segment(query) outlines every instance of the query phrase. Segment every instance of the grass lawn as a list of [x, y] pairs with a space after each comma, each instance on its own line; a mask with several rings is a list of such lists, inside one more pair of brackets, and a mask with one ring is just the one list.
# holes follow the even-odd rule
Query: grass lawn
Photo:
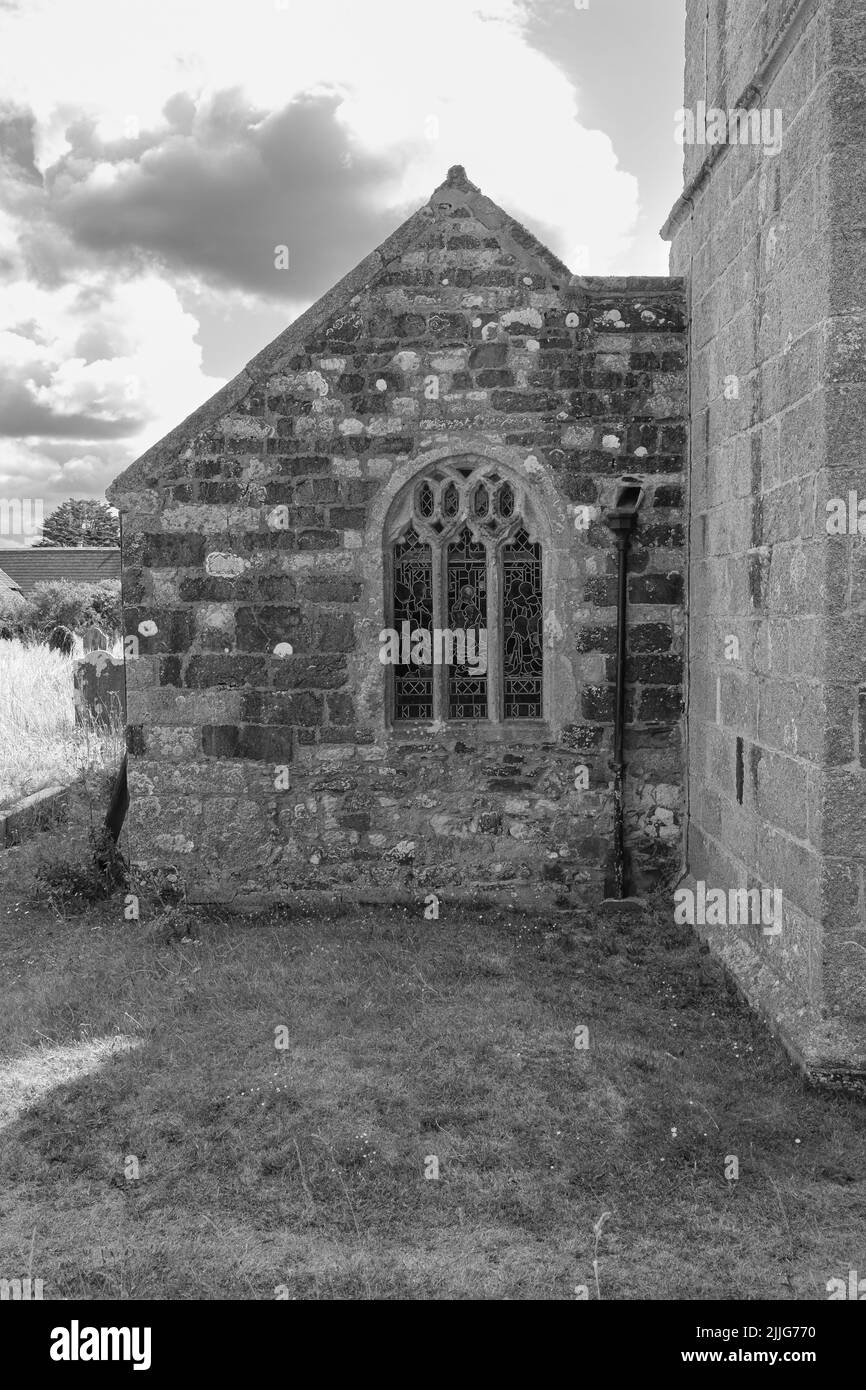
[[[861, 1102], [808, 1090], [690, 934], [662, 915], [556, 919], [444, 913], [437, 923], [399, 911], [362, 910], [330, 921], [270, 914], [250, 922], [203, 915], [194, 941], [169, 940], [143, 924], [122, 922], [122, 898], [66, 922], [8, 894], [0, 911], [0, 1276], [43, 1278], [46, 1298], [272, 1299], [281, 1285], [291, 1298], [571, 1299], [585, 1285], [590, 1299], [824, 1299], [826, 1280], [866, 1268], [866, 1153]], [[739, 1158], [739, 1180], [725, 1180], [726, 1155]], [[589, 1048], [575, 1049], [576, 1027], [589, 1027]], [[288, 1046], [274, 1047], [282, 1025]]]

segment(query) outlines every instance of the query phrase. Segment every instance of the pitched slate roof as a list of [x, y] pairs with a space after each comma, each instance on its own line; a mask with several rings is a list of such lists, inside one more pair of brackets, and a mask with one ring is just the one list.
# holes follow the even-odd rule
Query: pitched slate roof
[[21, 593], [20, 585], [7, 574], [4, 570], [0, 569], [0, 594], [8, 592]]
[[572, 272], [544, 244], [468, 180], [464, 167], [452, 166], [445, 181], [432, 194], [430, 200], [403, 223], [398, 229], [248, 363], [241, 372], [167, 435], [134, 461], [105, 491], [109, 503], [122, 509], [123, 494], [151, 487], [168, 464], [186, 444], [221, 418], [245, 397], [256, 382], [271, 371], [274, 363], [298, 350], [356, 294], [369, 287], [389, 265], [426, 234], [441, 211], [440, 205], [459, 195], [459, 203], [468, 208], [473, 217], [512, 243], [512, 249], [522, 264], [570, 282]]
[[120, 577], [120, 549], [115, 547], [23, 547], [0, 549], [0, 575], [25, 595], [29, 594], [37, 583], [64, 580], [75, 582], [93, 582]]

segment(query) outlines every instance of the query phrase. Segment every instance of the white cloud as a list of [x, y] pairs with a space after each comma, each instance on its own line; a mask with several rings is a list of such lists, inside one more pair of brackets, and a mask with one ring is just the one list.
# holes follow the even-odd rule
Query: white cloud
[[[61, 460], [53, 457], [36, 442], [4, 440], [0, 444], [0, 499], [40, 502], [45, 517], [68, 497], [100, 497], [110, 479], [131, 460], [131, 455], [123, 448], [103, 448], [103, 452], [83, 452]], [[35, 535], [0, 534], [0, 546], [31, 543]], [[30, 510], [24, 505], [25, 516]]]
[[[52, 291], [21, 281], [7, 287], [0, 299], [0, 379], [23, 390], [56, 424], [44, 426], [44, 437], [63, 434], [62, 416], [84, 416], [96, 421], [140, 420], [140, 427], [120, 442], [94, 450], [89, 444], [63, 463], [46, 453], [42, 430], [18, 441], [0, 439], [0, 495], [27, 494], [37, 484], [62, 497], [75, 489], [100, 492], [124, 464], [158, 439], [224, 383], [221, 378], [207, 377], [202, 370], [197, 319], [184, 310], [176, 290], [155, 274], [113, 284], [93, 272], [83, 281]], [[112, 355], [88, 360], [78, 350], [87, 340], [108, 346]], [[39, 342], [31, 336], [33, 321], [39, 325]], [[67, 453], [81, 446], [67, 445]]]
[[[359, 150], [405, 153], [405, 171], [385, 193], [394, 207], [423, 199], [442, 179], [449, 164], [463, 163], [471, 179], [512, 212], [530, 215], [554, 228], [560, 256], [583, 244], [595, 273], [606, 273], [634, 229], [638, 208], [636, 179], [618, 169], [609, 137], [580, 127], [575, 89], [563, 70], [527, 42], [526, 25], [532, 9], [516, 0], [319, 0], [316, 5], [259, 0], [214, 5], [200, 0], [76, 0], [29, 0], [26, 10], [0, 30], [6, 61], [2, 89], [38, 113], [40, 167], [45, 168], [67, 148], [63, 132], [72, 111], [90, 112], [103, 139], [162, 126], [161, 107], [173, 95], [183, 91], [201, 99], [237, 87], [265, 113], [280, 110], [300, 92], [328, 90], [342, 96], [339, 118]], [[97, 177], [116, 179], [107, 169]]]
[[[634, 232], [638, 209], [637, 180], [619, 169], [609, 137], [580, 126], [577, 90], [564, 72], [527, 40], [529, 0], [319, 0], [234, 0], [28, 0], [19, 10], [0, 9], [0, 93], [35, 116], [35, 156], [49, 202], [83, 186], [111, 191], [135, 163], [146, 180], [149, 154], [170, 131], [161, 109], [170, 99], [187, 93], [192, 128], [206, 120], [210, 146], [219, 123], [219, 94], [236, 90], [267, 119], [302, 93], [328, 92], [338, 99], [337, 118], [348, 136], [350, 161], [377, 158], [381, 178], [358, 186], [374, 214], [403, 215], [440, 184], [450, 164], [464, 164], [471, 179], [516, 217], [545, 226], [552, 248], [573, 268], [607, 274]], [[55, 501], [75, 490], [99, 492], [124, 465], [211, 395], [223, 382], [204, 374], [195, 316], [184, 310], [178, 291], [186, 282], [152, 265], [64, 264], [63, 233], [37, 210], [35, 226], [20, 218], [21, 247], [10, 255], [16, 219], [0, 213], [0, 256], [13, 266], [0, 309], [0, 375], [47, 415], [137, 424], [120, 440], [60, 444], [57, 430], [22, 429], [20, 444], [0, 439], [0, 496], [41, 487]], [[145, 130], [150, 138], [123, 161], [69, 161], [52, 189], [52, 167], [71, 147], [65, 131], [83, 116], [94, 121], [99, 138], [135, 141]], [[42, 256], [41, 285], [27, 280], [28, 244]], [[373, 246], [358, 246], [358, 259]]]

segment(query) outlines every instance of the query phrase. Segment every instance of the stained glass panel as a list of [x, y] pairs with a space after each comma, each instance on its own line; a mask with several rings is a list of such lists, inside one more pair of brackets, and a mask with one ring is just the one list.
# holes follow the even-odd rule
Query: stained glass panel
[[[478, 630], [487, 626], [487, 562], [485, 546], [473, 540], [465, 527], [458, 537], [449, 545], [447, 556], [448, 627], [475, 633], [475, 653], [479, 650]], [[486, 719], [488, 715], [488, 675], [474, 674], [469, 665], [449, 667], [448, 694], [448, 717], [454, 719]]]
[[542, 717], [542, 682], [543, 672], [541, 558], [540, 546], [530, 542], [527, 533], [521, 528], [502, 552], [503, 582], [503, 659], [504, 715], [505, 719], [538, 718]]
[[456, 486], [450, 481], [444, 490], [442, 498], [442, 508], [444, 515], [450, 518], [457, 515], [459, 508], [459, 495]]
[[[542, 560], [540, 545], [531, 541], [523, 521], [521, 492], [499, 474], [459, 467], [444, 472], [435, 470], [414, 484], [413, 495], [414, 526], [393, 551], [394, 612], [392, 622], [401, 640], [404, 623], [409, 634], [421, 629], [433, 633], [435, 624], [470, 635], [469, 655], [477, 659], [459, 666], [450, 665], [440, 688], [434, 666], [401, 665], [395, 668], [394, 720], [421, 719], [483, 720], [490, 718], [488, 672], [478, 672], [479, 634], [492, 621], [500, 624], [494, 648], [500, 655], [495, 689], [502, 685], [501, 712], [506, 720], [543, 718], [543, 649]], [[444, 612], [440, 611], [440, 595], [433, 596], [433, 553], [420, 532], [441, 552], [444, 571]], [[475, 528], [484, 538], [476, 543], [468, 526], [447, 546], [443, 536], [468, 506]], [[491, 619], [488, 613], [488, 581], [495, 571], [502, 609]], [[502, 532], [517, 527], [510, 542], [503, 543]], [[445, 702], [440, 709], [440, 689]]]
[[[414, 530], [410, 529], [403, 541], [394, 547], [394, 611], [393, 626], [400, 636], [403, 622], [408, 622], [410, 633], [420, 628], [433, 632], [432, 561], [430, 547], [422, 543]], [[433, 677], [432, 666], [395, 666], [394, 687], [394, 720], [433, 719]]]

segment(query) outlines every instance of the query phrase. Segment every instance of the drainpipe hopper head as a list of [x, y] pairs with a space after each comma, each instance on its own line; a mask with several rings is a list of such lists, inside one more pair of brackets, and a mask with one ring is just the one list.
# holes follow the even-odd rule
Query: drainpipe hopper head
[[644, 498], [645, 489], [638, 479], [624, 478], [618, 490], [614, 506], [607, 509], [604, 516], [605, 525], [613, 532], [629, 532], [634, 528], [639, 510]]

